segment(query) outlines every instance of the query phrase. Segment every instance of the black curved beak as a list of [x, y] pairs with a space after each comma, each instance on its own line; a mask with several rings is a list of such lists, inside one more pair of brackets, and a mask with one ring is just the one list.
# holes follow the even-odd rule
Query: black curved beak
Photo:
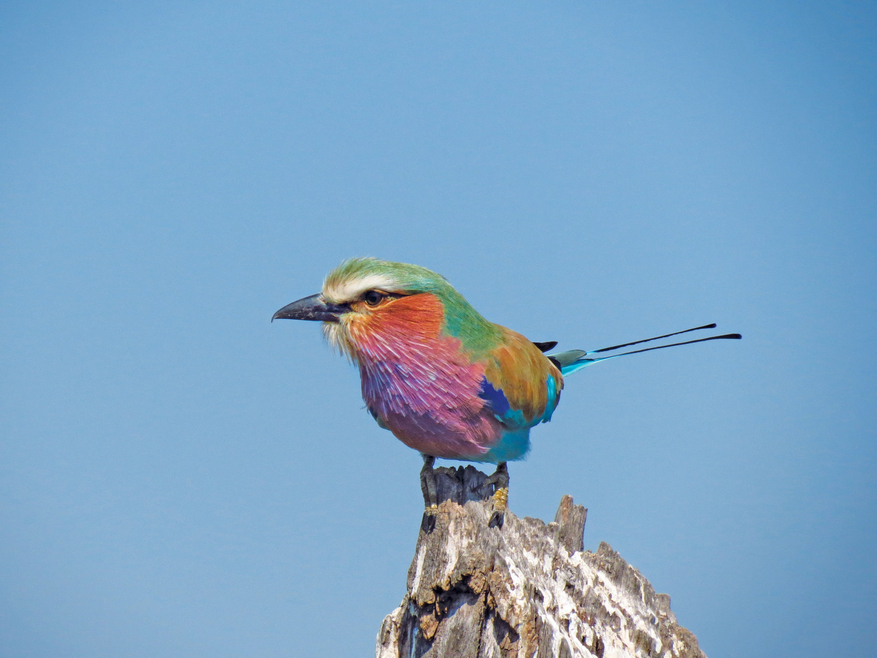
[[293, 302], [282, 308], [273, 315], [272, 320], [277, 319], [290, 319], [331, 322], [339, 322], [340, 316], [350, 310], [349, 305], [345, 304], [338, 305], [325, 302], [320, 294], [315, 294]]

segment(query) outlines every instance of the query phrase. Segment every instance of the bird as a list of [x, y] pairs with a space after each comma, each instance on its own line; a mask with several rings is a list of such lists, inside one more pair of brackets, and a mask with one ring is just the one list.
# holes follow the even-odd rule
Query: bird
[[558, 342], [533, 342], [515, 331], [486, 320], [442, 275], [421, 266], [366, 257], [346, 259], [326, 276], [321, 291], [280, 308], [271, 319], [291, 319], [321, 322], [328, 343], [358, 367], [365, 406], [379, 426], [392, 432], [403, 444], [420, 452], [424, 462], [420, 475], [425, 507], [423, 528], [432, 527], [438, 504], [434, 466], [436, 458], [496, 464], [496, 470], [487, 480], [493, 488], [490, 527], [501, 527], [507, 507], [509, 480], [507, 462], [523, 459], [530, 449], [530, 430], [536, 425], [549, 422], [558, 405], [566, 377], [587, 366], [621, 356], [710, 340], [742, 338], [740, 334], [727, 334], [621, 352], [617, 350], [694, 331], [716, 328], [711, 324], [591, 351], [578, 349], [550, 354]]

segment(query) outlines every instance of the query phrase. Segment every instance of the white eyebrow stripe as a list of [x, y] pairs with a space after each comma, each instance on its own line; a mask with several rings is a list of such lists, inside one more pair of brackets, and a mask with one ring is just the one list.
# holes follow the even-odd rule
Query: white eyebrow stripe
[[388, 292], [398, 290], [398, 282], [390, 276], [379, 274], [371, 274], [364, 277], [346, 280], [339, 283], [324, 284], [323, 295], [327, 301], [337, 304], [349, 302], [359, 298], [366, 290], [377, 289]]

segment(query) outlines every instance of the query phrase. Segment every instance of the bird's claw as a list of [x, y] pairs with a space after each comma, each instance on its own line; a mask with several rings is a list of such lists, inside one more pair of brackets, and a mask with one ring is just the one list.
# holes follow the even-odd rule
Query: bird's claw
[[434, 529], [436, 522], [436, 516], [438, 509], [438, 499], [436, 477], [433, 469], [435, 457], [423, 455], [424, 463], [420, 476], [421, 480], [421, 486], [424, 498], [425, 510], [422, 518], [421, 529], [428, 534]]
[[501, 528], [504, 523], [504, 515], [508, 507], [508, 493], [509, 477], [506, 463], [503, 462], [497, 465], [496, 471], [487, 478], [486, 482], [494, 487], [494, 491], [492, 497], [492, 513], [487, 527], [496, 527]]
[[424, 510], [421, 525], [421, 530], [427, 534], [431, 533], [435, 528], [438, 511], [438, 505], [431, 505]]
[[504, 523], [504, 515], [507, 509], [508, 491], [508, 487], [501, 487], [496, 489], [492, 497], [492, 504], [493, 510], [487, 527], [496, 527], [501, 528]]

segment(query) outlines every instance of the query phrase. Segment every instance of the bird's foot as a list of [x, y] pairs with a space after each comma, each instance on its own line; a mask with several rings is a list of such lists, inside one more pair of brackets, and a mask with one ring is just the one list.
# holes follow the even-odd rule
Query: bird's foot
[[434, 530], [436, 523], [436, 519], [438, 511], [438, 505], [432, 505], [424, 510], [421, 523], [421, 529], [424, 533], [429, 534]]
[[434, 456], [423, 455], [424, 464], [420, 474], [421, 486], [424, 498], [425, 510], [422, 518], [421, 529], [428, 534], [434, 529], [436, 521], [436, 516], [438, 509], [438, 498], [436, 477], [433, 468], [435, 460]]
[[502, 527], [504, 523], [504, 515], [508, 507], [508, 493], [509, 477], [507, 467], [505, 462], [497, 464], [497, 469], [492, 475], [487, 478], [486, 483], [494, 485], [494, 492], [492, 496], [492, 513], [487, 527]]
[[507, 487], [496, 489], [492, 497], [493, 510], [487, 527], [502, 527], [504, 523], [504, 516], [507, 509], [508, 491]]

